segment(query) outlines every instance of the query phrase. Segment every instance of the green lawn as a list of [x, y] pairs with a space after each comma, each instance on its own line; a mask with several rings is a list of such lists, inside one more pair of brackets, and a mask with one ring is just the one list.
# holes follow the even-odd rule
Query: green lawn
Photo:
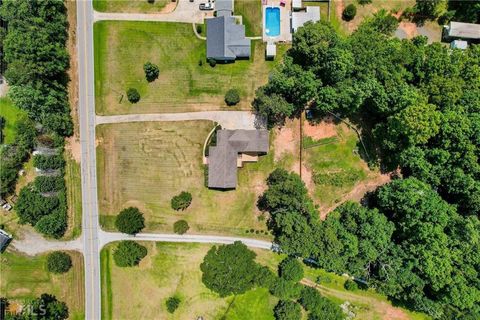
[[[187, 111], [229, 109], [223, 101], [225, 92], [231, 88], [238, 88], [242, 100], [235, 109], [251, 109], [251, 103], [256, 88], [267, 82], [269, 72], [276, 62], [272, 61], [265, 61], [264, 55], [265, 45], [260, 41], [253, 41], [251, 59], [228, 64], [218, 64], [213, 68], [205, 62], [205, 41], [195, 38], [191, 24], [172, 23], [111, 21], [95, 22], [94, 29], [96, 106], [98, 114], [152, 113], [159, 112], [183, 112]], [[148, 61], [157, 64], [160, 70], [160, 78], [149, 84], [145, 79], [143, 64]], [[136, 104], [129, 103], [124, 92], [130, 87], [138, 89], [142, 99]], [[288, 47], [281, 46], [277, 61], [281, 61], [281, 55]]]
[[[271, 296], [266, 289], [256, 289], [235, 297], [221, 298], [216, 294], [205, 287], [201, 281], [201, 272], [199, 267], [211, 245], [197, 244], [149, 243], [141, 243], [148, 248], [149, 253], [147, 257], [142, 260], [139, 267], [129, 268], [120, 268], [115, 265], [112, 258], [114, 243], [107, 246], [101, 251], [102, 283], [102, 301], [103, 319], [195, 319], [199, 316], [209, 319], [232, 319], [245, 320], [258, 319], [273, 320], [273, 308], [277, 300]], [[167, 313], [164, 300], [173, 295], [178, 296], [181, 300], [180, 306], [173, 315]], [[268, 259], [275, 269], [278, 262], [278, 256], [266, 251], [257, 251], [259, 262]], [[130, 294], [133, 292], [141, 292], [141, 295]]]
[[0, 269], [1, 273], [0, 282], [0, 296], [5, 297], [12, 301], [18, 301], [20, 304], [23, 300], [37, 297], [43, 293], [49, 293], [55, 295], [58, 300], [66, 302], [68, 306], [70, 314], [70, 319], [84, 319], [84, 301], [83, 258], [81, 254], [76, 252], [70, 252], [72, 257], [73, 267], [68, 273], [60, 275], [54, 275], [46, 271], [45, 266], [46, 255], [41, 255], [33, 257], [24, 256], [16, 253], [12, 253], [7, 251], [1, 255], [1, 260]]
[[173, 1], [169, 0], [155, 0], [151, 1], [143, 0], [93, 0], [93, 6], [96, 11], [104, 12], [137, 13], [152, 13], [159, 12], [169, 3]]
[[16, 130], [15, 125], [17, 119], [23, 115], [27, 113], [12, 104], [11, 99], [3, 97], [4, 98], [0, 98], [0, 116], [5, 119], [5, 126], [3, 130], [4, 138], [4, 143], [8, 144], [13, 142], [15, 138], [16, 134]]
[[[264, 231], [257, 235], [265, 237], [266, 229], [265, 221], [260, 218], [261, 214], [256, 207], [257, 198], [265, 188], [265, 179], [274, 168], [282, 163], [273, 164], [273, 148], [267, 156], [261, 157], [259, 163], [248, 163], [238, 170], [238, 186], [236, 190], [226, 191], [210, 190], [204, 186], [204, 166], [202, 162], [202, 148], [208, 134], [213, 127], [213, 123], [208, 121], [192, 121], [190, 122], [157, 122], [104, 125], [97, 127], [97, 166], [99, 189], [99, 201], [102, 226], [110, 230], [114, 229], [114, 219], [120, 210], [129, 206], [136, 206], [146, 215], [146, 230], [151, 231], [173, 232], [173, 223], [181, 218], [187, 220], [191, 228], [189, 232], [195, 232], [250, 236], [246, 231], [252, 229]], [[193, 197], [192, 205], [185, 211], [174, 211], [170, 206], [170, 199], [182, 191], [189, 191]]]
[[67, 156], [65, 171], [65, 177], [67, 193], [68, 213], [68, 228], [64, 237], [64, 239], [70, 239], [77, 238], [81, 233], [82, 211], [81, 177], [81, 173], [80, 164], [74, 160], [71, 156]]
[[234, 15], [238, 15], [242, 16], [242, 20], [245, 27], [247, 36], [262, 36], [262, 30], [263, 26], [262, 19], [262, 2], [259, 0], [251, 1], [253, 0], [234, 0]]

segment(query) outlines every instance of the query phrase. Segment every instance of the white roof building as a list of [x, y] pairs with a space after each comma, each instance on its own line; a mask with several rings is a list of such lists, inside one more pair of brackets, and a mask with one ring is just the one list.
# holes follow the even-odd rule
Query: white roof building
[[292, 12], [292, 28], [293, 32], [296, 32], [298, 28], [302, 27], [305, 23], [309, 21], [316, 22], [320, 21], [320, 7], [314, 6], [306, 6], [306, 11], [296, 12]]
[[302, 0], [292, 0], [292, 9], [301, 9], [302, 7]]
[[456, 49], [455, 48], [464, 50], [467, 49], [468, 45], [468, 42], [463, 40], [455, 40], [451, 42], [450, 46], [452, 49]]
[[273, 59], [276, 55], [276, 45], [273, 43], [268, 43], [266, 47], [266, 58], [269, 59]]
[[459, 22], [450, 22], [448, 26], [445, 27], [446, 31], [446, 35], [451, 38], [457, 38], [469, 40], [476, 40], [480, 39], [480, 24], [467, 23]]

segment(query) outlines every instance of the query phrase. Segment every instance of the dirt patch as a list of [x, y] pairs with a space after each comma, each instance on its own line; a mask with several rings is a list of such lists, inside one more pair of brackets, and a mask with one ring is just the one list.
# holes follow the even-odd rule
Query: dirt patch
[[170, 2], [167, 4], [161, 9], [160, 13], [164, 14], [166, 13], [170, 13], [174, 11], [175, 11], [178, 1], [174, 1], [176, 2]]
[[418, 35], [417, 27], [415, 23], [403, 21], [403, 22], [400, 23], [398, 28], [403, 31], [408, 39], [410, 39]]
[[71, 156], [77, 163], [80, 163], [81, 159], [81, 145], [79, 140], [78, 137], [74, 135], [74, 136], [67, 138], [66, 141], [65, 148], [67, 151]]
[[287, 120], [286, 126], [276, 129], [275, 129], [274, 152], [274, 157], [275, 161], [280, 160], [284, 154], [291, 154], [295, 153], [298, 140], [296, 136], [299, 134], [295, 134], [294, 129], [293, 121], [289, 121]]
[[308, 136], [316, 140], [324, 139], [325, 138], [332, 137], [337, 135], [336, 126], [332, 119], [326, 119], [317, 124], [310, 123], [309, 121], [304, 121], [303, 128], [303, 132], [304, 136]]

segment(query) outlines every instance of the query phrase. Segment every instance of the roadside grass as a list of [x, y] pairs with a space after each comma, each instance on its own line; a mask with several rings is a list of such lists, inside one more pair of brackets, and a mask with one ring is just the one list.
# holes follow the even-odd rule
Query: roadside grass
[[[102, 319], [195, 319], [201, 315], [205, 319], [240, 319], [244, 320], [257, 319], [273, 320], [273, 308], [277, 300], [269, 294], [267, 289], [256, 289], [235, 297], [222, 298], [204, 286], [201, 280], [202, 274], [200, 268], [203, 258], [212, 245], [203, 244], [158, 243], [142, 242], [148, 249], [148, 256], [142, 260], [138, 267], [130, 268], [118, 268], [111, 257], [116, 244], [110, 244], [103, 248], [101, 253], [102, 297]], [[178, 296], [182, 300], [179, 307], [172, 316], [166, 311], [165, 300], [172, 295]], [[264, 260], [269, 259], [275, 263], [277, 256], [267, 251], [256, 250], [258, 257]], [[136, 296], [131, 292], [142, 292]]]
[[66, 303], [69, 309], [70, 316], [69, 319], [84, 319], [84, 291], [83, 258], [81, 254], [73, 251], [68, 251], [72, 258], [73, 268], [65, 274], [59, 275], [55, 275], [47, 272], [45, 268], [46, 254], [39, 255], [31, 257], [8, 251], [2, 254], [1, 259], [0, 296], [8, 298], [9, 300], [21, 303], [26, 299], [31, 299], [39, 296], [43, 293], [47, 293], [55, 295], [57, 299]]
[[152, 1], [142, 0], [93, 0], [93, 7], [96, 11], [103, 12], [133, 13], [154, 13], [159, 12], [172, 0], [156, 0]]
[[15, 124], [18, 118], [22, 116], [22, 115], [26, 115], [26, 112], [20, 109], [13, 104], [10, 99], [6, 97], [2, 97], [0, 100], [0, 116], [5, 119], [5, 126], [3, 129], [4, 139], [3, 143], [8, 144], [13, 142], [15, 138], [17, 133]]
[[242, 21], [245, 26], [246, 36], [262, 36], [262, 30], [263, 26], [262, 19], [262, 1], [242, 0], [234, 0], [234, 15], [238, 15], [242, 16]]
[[[279, 47], [276, 61], [264, 61], [265, 45], [260, 41], [252, 41], [252, 56], [250, 60], [242, 60], [227, 64], [218, 64], [212, 68], [206, 61], [206, 42], [195, 37], [191, 24], [154, 22], [102, 21], [94, 24], [95, 72], [96, 110], [98, 114], [116, 114], [174, 112], [241, 109], [250, 110], [256, 88], [267, 82], [269, 72], [289, 46], [284, 45]], [[160, 70], [159, 78], [150, 83], [146, 81], [142, 65], [148, 61], [157, 64]], [[229, 88], [237, 88], [242, 99], [236, 107], [227, 107], [224, 101], [224, 95]], [[141, 98], [138, 103], [132, 104], [126, 99], [126, 90], [131, 87], [139, 91]]]
[[80, 164], [78, 163], [67, 153], [66, 158], [65, 176], [68, 210], [68, 228], [63, 238], [67, 240], [76, 238], [81, 235], [82, 212], [82, 204], [81, 181], [81, 173]]
[[[153, 122], [101, 125], [97, 127], [97, 163], [100, 217], [101, 226], [108, 230], [114, 230], [114, 218], [122, 208], [136, 206], [145, 214], [147, 231], [173, 232], [173, 222], [184, 218], [189, 224], [191, 233], [211, 233], [268, 238], [265, 220], [256, 207], [257, 197], [266, 189], [265, 180], [270, 172], [277, 166], [282, 166], [289, 161], [273, 163], [273, 147], [268, 155], [260, 157], [260, 161], [256, 163], [248, 163], [238, 170], [238, 187], [234, 190], [226, 191], [210, 190], [204, 186], [205, 176], [202, 160], [202, 148], [208, 134], [213, 127], [213, 123], [209, 121], [184, 121], [180, 122]], [[170, 206], [170, 199], [182, 191], [189, 191], [193, 197], [192, 205], [184, 211], [174, 211]], [[256, 230], [250, 234], [250, 229]]]
[[355, 185], [368, 179], [370, 175], [374, 175], [374, 172], [370, 171], [365, 163], [358, 154], [357, 149], [358, 138], [354, 131], [349, 129], [346, 125], [342, 124], [336, 126], [337, 135], [336, 139], [328, 138], [316, 141], [309, 138], [304, 140], [307, 144], [308, 148], [304, 149], [305, 164], [312, 172], [314, 184], [313, 195], [315, 200], [323, 207], [329, 207], [341, 201], [342, 196], [352, 190]]

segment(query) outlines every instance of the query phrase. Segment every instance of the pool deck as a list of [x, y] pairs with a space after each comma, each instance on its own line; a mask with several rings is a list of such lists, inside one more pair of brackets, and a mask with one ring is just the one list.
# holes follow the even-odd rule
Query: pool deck
[[[285, 0], [285, 6], [280, 6], [280, 1], [267, 0], [266, 2], [267, 4], [262, 6], [262, 10], [263, 14], [262, 18], [263, 24], [263, 41], [269, 43], [274, 42], [272, 43], [281, 42], [292, 42], [291, 24], [290, 13], [291, 4], [291, 0]], [[265, 32], [266, 28], [265, 23], [265, 13], [267, 7], [280, 7], [280, 35], [273, 37], [268, 36]]]

